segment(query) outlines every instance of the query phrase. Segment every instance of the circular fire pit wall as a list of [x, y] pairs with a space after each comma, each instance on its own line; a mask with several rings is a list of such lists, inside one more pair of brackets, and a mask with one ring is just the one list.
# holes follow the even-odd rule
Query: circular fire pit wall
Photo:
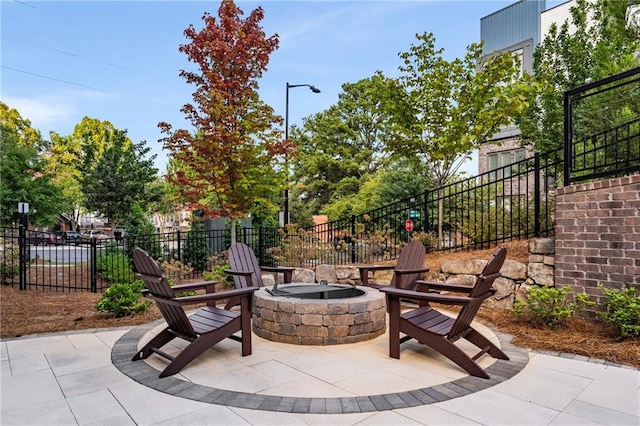
[[[302, 295], [312, 294], [322, 287], [315, 285], [296, 285], [280, 285], [277, 289], [286, 292], [290, 286], [292, 295], [273, 295], [268, 292], [272, 289], [262, 288], [256, 291], [254, 299], [252, 329], [255, 334], [270, 341], [302, 345], [330, 345], [360, 342], [372, 339], [383, 334], [386, 328], [386, 306], [384, 294], [374, 289], [359, 286], [355, 292], [351, 286], [339, 291], [335, 294], [349, 295], [362, 294], [347, 298], [312, 298], [303, 298], [295, 297], [295, 293]], [[299, 290], [307, 287], [311, 290], [308, 292]]]

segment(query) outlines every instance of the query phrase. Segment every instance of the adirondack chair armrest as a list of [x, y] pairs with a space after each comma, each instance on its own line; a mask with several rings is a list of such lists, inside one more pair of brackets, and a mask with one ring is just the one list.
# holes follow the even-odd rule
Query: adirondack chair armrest
[[173, 290], [178, 292], [194, 290], [205, 289], [207, 293], [215, 293], [215, 284], [219, 284], [219, 281], [206, 281], [202, 282], [183, 284], [172, 286]]
[[470, 293], [474, 286], [469, 286], [458, 284], [447, 283], [433, 282], [422, 280], [417, 280], [415, 283], [417, 288], [421, 288], [423, 291], [436, 290], [451, 291], [455, 292]]
[[428, 272], [430, 269], [427, 267], [421, 267], [423, 268], [407, 269], [394, 269], [395, 274], [410, 274]]
[[387, 270], [391, 270], [395, 268], [395, 265], [359, 265], [358, 268], [362, 271], [372, 271]]
[[264, 271], [271, 272], [286, 272], [290, 271], [292, 272], [296, 269], [292, 267], [284, 267], [280, 266], [276, 267], [266, 266], [260, 266], [260, 269]]
[[428, 293], [416, 291], [400, 289], [393, 287], [384, 287], [379, 290], [392, 297], [429, 302], [439, 303], [447, 305], [465, 305], [475, 300], [475, 298], [465, 296], [445, 295], [437, 293]]
[[198, 304], [212, 301], [228, 299], [234, 297], [251, 296], [252, 293], [259, 289], [258, 287], [246, 287], [246, 288], [227, 290], [217, 293], [201, 294], [192, 296], [174, 297], [167, 302], [180, 306]]
[[254, 272], [250, 271], [242, 271], [227, 269], [226, 269], [222, 272], [224, 272], [231, 275], [236, 275], [241, 276], [248, 277]]
[[269, 272], [282, 273], [284, 274], [284, 283], [291, 283], [293, 274], [295, 268], [291, 267], [278, 267], [264, 266], [260, 266], [261, 271]]

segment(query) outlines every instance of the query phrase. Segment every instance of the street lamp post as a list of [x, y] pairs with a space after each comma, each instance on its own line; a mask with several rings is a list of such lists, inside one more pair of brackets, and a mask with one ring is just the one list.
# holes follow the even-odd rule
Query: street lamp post
[[[313, 85], [307, 84], [289, 84], [287, 81], [286, 86], [286, 95], [285, 118], [285, 140], [289, 141], [288, 140], [289, 132], [288, 133], [289, 127], [288, 119], [289, 115], [289, 89], [299, 87], [308, 87], [314, 93], [320, 93], [321, 91]], [[288, 155], [285, 159], [285, 166], [287, 175], [286, 178], [286, 184], [284, 198], [284, 214], [283, 223], [285, 227], [289, 222], [289, 172]]]

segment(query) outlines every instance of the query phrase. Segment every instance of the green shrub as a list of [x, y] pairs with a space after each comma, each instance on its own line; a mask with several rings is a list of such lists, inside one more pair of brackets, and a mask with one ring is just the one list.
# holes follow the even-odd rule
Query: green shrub
[[96, 261], [97, 270], [100, 272], [101, 277], [113, 283], [129, 283], [133, 282], [135, 277], [130, 260], [122, 250], [109, 249], [100, 252], [97, 256]]
[[427, 252], [432, 252], [438, 248], [438, 238], [436, 234], [432, 232], [414, 232], [412, 235], [412, 240], [416, 240], [421, 242], [424, 246]]
[[[583, 293], [577, 294], [570, 291], [569, 287], [560, 288], [541, 286], [532, 286], [529, 290], [529, 294], [526, 301], [516, 301], [511, 312], [515, 315], [520, 316], [531, 322], [534, 326], [541, 327], [546, 326], [554, 329], [563, 325], [567, 319], [586, 307], [595, 305], [595, 302], [590, 301], [589, 296]], [[569, 296], [573, 296], [573, 300]]]
[[0, 250], [0, 275], [3, 277], [13, 277], [19, 274], [19, 247], [11, 245], [6, 245], [3, 250]]
[[600, 318], [614, 327], [618, 333], [621, 339], [640, 337], [640, 296], [636, 287], [629, 287], [622, 290], [610, 289], [605, 288], [601, 283], [597, 285], [607, 299], [604, 303], [606, 310], [597, 314]]
[[206, 235], [204, 224], [194, 217], [191, 222], [190, 230], [188, 231], [184, 242], [183, 257], [184, 263], [190, 264], [194, 269], [195, 271], [200, 272], [206, 270], [207, 260], [210, 255], [210, 249]]
[[101, 298], [96, 304], [96, 310], [103, 312], [112, 312], [116, 318], [134, 314], [140, 312], [144, 312], [151, 304], [150, 300], [141, 302], [139, 300], [142, 296], [141, 292], [145, 287], [143, 281], [136, 281], [132, 283], [117, 283], [113, 284], [103, 293]]

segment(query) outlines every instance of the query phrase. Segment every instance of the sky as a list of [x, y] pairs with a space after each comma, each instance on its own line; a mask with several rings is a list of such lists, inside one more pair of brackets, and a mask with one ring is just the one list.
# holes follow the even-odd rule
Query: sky
[[[197, 29], [202, 28], [202, 17], [205, 11], [216, 17], [220, 1], [53, 1], [1, 0], [1, 45], [0, 100], [15, 109], [48, 139], [49, 131], [68, 136], [84, 116], [110, 122], [118, 129], [126, 129], [133, 142], [145, 141], [157, 158], [155, 164], [163, 173], [168, 159], [159, 140], [162, 136], [157, 126], [163, 120], [176, 128], [191, 128], [179, 108], [192, 101], [193, 88], [179, 76], [180, 70], [191, 68], [186, 56], [177, 49], [187, 42], [182, 32], [192, 24]], [[289, 88], [289, 125], [300, 125], [303, 118], [324, 110], [337, 102], [342, 85], [370, 77], [379, 70], [389, 77], [398, 77], [401, 63], [398, 54], [409, 50], [416, 41], [415, 35], [431, 31], [448, 60], [464, 56], [467, 45], [480, 41], [480, 19], [509, 5], [515, 1], [454, 0], [374, 1], [235, 1], [247, 17], [256, 7], [263, 7], [265, 16], [261, 24], [267, 36], [279, 34], [279, 48], [271, 55], [268, 69], [259, 82], [261, 99], [273, 107], [278, 115], [285, 116], [286, 84], [311, 84], [322, 91], [317, 95], [305, 87]], [[469, 174], [476, 174], [477, 168], [474, 160], [463, 167]], [[560, 2], [547, 0], [547, 8]]]

